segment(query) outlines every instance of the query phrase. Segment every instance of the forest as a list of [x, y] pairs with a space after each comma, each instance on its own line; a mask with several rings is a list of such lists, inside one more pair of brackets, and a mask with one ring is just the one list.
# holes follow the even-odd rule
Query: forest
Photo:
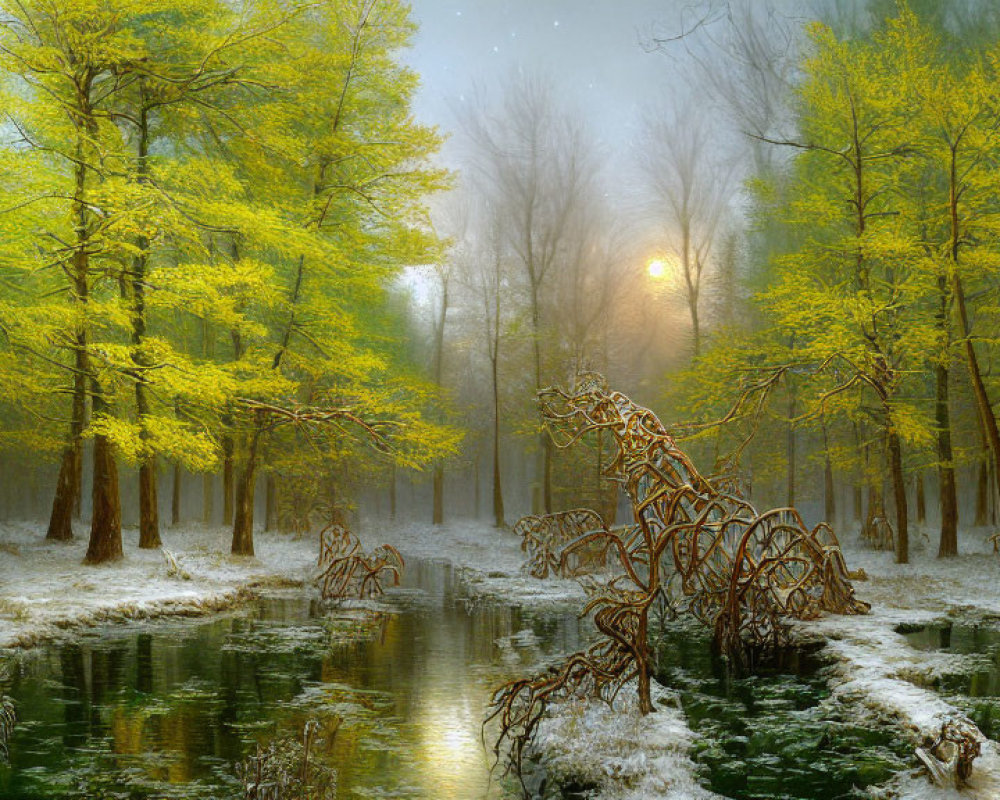
[[[1000, 357], [1000, 7], [980, 0], [876, 0], [640, 2], [583, 10], [568, 1], [315, 0], [0, 0], [0, 798], [604, 798], [1000, 798], [999, 426], [994, 358]], [[472, 55], [493, 13], [506, 24], [488, 53], [569, 37], [505, 71]], [[575, 72], [603, 26], [621, 50], [594, 51], [595, 79]], [[630, 118], [607, 98], [631, 81]]]

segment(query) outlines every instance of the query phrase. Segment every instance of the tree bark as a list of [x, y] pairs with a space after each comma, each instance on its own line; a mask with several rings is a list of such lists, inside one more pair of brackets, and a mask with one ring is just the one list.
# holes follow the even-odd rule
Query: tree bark
[[976, 505], [974, 526], [978, 527], [983, 527], [989, 524], [989, 467], [987, 457], [979, 461], [977, 468]]
[[949, 557], [958, 555], [957, 539], [958, 509], [951, 437], [949, 405], [949, 371], [946, 365], [938, 363], [935, 368], [936, 376], [936, 392], [935, 415], [937, 431], [937, 450], [940, 490], [941, 525], [939, 543], [938, 557]]
[[257, 447], [262, 428], [261, 421], [258, 419], [250, 439], [246, 459], [236, 484], [235, 513], [231, 552], [235, 555], [254, 556], [253, 534], [255, 481]]
[[[105, 435], [98, 434], [94, 436], [93, 467], [92, 515], [90, 537], [85, 563], [94, 564], [120, 559], [123, 554], [121, 528], [121, 518], [118, 474], [111, 443]], [[95, 415], [106, 411], [106, 405], [98, 388], [95, 384], [93, 402]]]
[[[140, 437], [146, 449], [149, 437], [146, 421], [151, 411], [143, 369], [147, 364], [141, 349], [146, 331], [145, 287], [149, 240], [141, 233], [136, 240], [137, 255], [133, 258], [131, 279], [132, 309], [132, 359], [136, 365], [135, 390], [136, 409], [140, 425]], [[155, 454], [145, 451], [139, 464], [140, 549], [154, 549], [161, 546], [159, 527], [157, 478]], [[140, 184], [148, 183], [148, 144], [149, 136], [148, 113], [144, 80], [139, 80], [140, 93], [143, 103], [140, 113], [136, 165], [136, 181]]]
[[231, 434], [227, 434], [222, 438], [223, 456], [223, 524], [227, 526], [232, 525], [234, 520], [234, 509], [233, 505], [234, 493], [234, 442]]
[[908, 563], [909, 558], [908, 539], [907, 503], [902, 464], [901, 445], [898, 434], [894, 431], [890, 430], [887, 437], [887, 444], [890, 466], [890, 472], [896, 509], [896, 562], [901, 564]]
[[[492, 483], [493, 513], [495, 527], [502, 528], [506, 526], [502, 487], [500, 445], [500, 428], [498, 374], [498, 360], [497, 349], [500, 338], [495, 333], [494, 346], [491, 362], [493, 398], [493, 468]], [[499, 313], [495, 321], [499, 324]]]
[[796, 499], [796, 433], [794, 423], [796, 412], [796, 396], [794, 388], [789, 384], [788, 423], [786, 437], [786, 449], [788, 466], [787, 471], [787, 507], [794, 507]]
[[825, 423], [822, 427], [824, 447], [824, 510], [827, 523], [832, 525], [836, 518], [836, 498], [834, 477], [829, 449], [827, 429]]
[[156, 465], [154, 459], [147, 459], [139, 465], [139, 486], [140, 528], [139, 547], [143, 549], [155, 549], [162, 546], [159, 529]]
[[443, 524], [443, 464], [439, 461], [435, 463], [433, 474], [433, 505], [432, 520], [434, 525], [439, 525]]
[[[74, 366], [70, 429], [63, 455], [46, 538], [64, 541], [73, 539], [72, 522], [74, 514], [79, 515], [82, 496], [82, 469], [83, 463], [82, 436], [86, 421], [86, 393], [89, 364], [87, 349], [88, 339], [86, 328], [82, 322], [74, 336]], [[87, 167], [83, 134], [78, 134], [75, 153], [73, 211], [75, 218], [75, 250], [71, 258], [72, 272], [71, 302], [75, 305], [85, 305], [89, 299], [89, 213], [86, 198]], [[82, 90], [89, 102], [89, 82]]]
[[959, 213], [959, 200], [961, 193], [957, 156], [958, 142], [950, 144], [950, 166], [949, 199], [951, 245], [950, 249], [951, 261], [951, 287], [963, 342], [963, 350], [980, 418], [988, 444], [994, 460], [994, 479], [1000, 482], [1000, 431], [984, 382], [972, 336], [964, 289], [959, 268], [960, 247], [962, 240]]
[[76, 497], [79, 490], [76, 465], [81, 456], [80, 441], [77, 439], [65, 446], [59, 470], [46, 538], [50, 540], [67, 541], [73, 538], [72, 522]]
[[175, 461], [173, 467], [172, 493], [171, 500], [171, 525], [175, 527], [180, 524], [181, 486], [182, 482], [182, 469], [180, 463]]

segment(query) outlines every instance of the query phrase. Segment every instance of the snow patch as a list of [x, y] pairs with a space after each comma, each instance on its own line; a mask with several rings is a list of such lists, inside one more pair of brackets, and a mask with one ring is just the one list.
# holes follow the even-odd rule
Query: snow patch
[[534, 749], [541, 755], [543, 769], [557, 782], [573, 781], [598, 786], [600, 800], [641, 800], [654, 797], [669, 800], [710, 800], [719, 796], [701, 787], [695, 777], [695, 766], [688, 754], [696, 736], [687, 725], [676, 694], [654, 682], [650, 690], [656, 710], [644, 717], [639, 713], [635, 685], [626, 685], [612, 706], [600, 701], [575, 699], [551, 707], [539, 727]]
[[313, 540], [262, 532], [255, 533], [256, 558], [229, 556], [230, 534], [229, 529], [195, 526], [165, 530], [162, 536], [171, 556], [167, 557], [162, 549], [139, 550], [137, 529], [124, 530], [125, 557], [116, 562], [95, 566], [82, 565], [88, 541], [79, 535], [69, 542], [47, 542], [43, 523], [20, 522], [0, 524], [0, 648], [26, 647], [66, 635], [72, 630], [105, 622], [145, 619], [165, 615], [199, 616], [247, 603], [258, 588], [303, 584], [314, 567], [318, 546]]
[[[982, 531], [962, 531], [960, 541], [961, 557], [936, 560], [927, 546], [918, 548], [910, 564], [895, 565], [893, 554], [845, 546], [845, 558], [850, 569], [863, 568], [869, 579], [853, 583], [859, 597], [873, 605], [869, 616], [828, 616], [817, 620], [795, 623], [795, 634], [801, 640], [827, 640], [827, 652], [837, 660], [830, 677], [831, 701], [847, 703], [885, 724], [895, 724], [909, 735], [915, 747], [937, 736], [946, 720], [965, 717], [929, 686], [940, 676], [977, 657], [914, 649], [895, 629], [902, 624], [931, 624], [944, 619], [984, 619], [1000, 614], [1000, 594], [995, 590], [999, 565]], [[983, 738], [981, 756], [975, 760], [970, 785], [961, 791], [932, 785], [922, 768], [901, 775], [875, 796], [904, 800], [997, 800], [1000, 796], [1000, 756], [996, 742]]]

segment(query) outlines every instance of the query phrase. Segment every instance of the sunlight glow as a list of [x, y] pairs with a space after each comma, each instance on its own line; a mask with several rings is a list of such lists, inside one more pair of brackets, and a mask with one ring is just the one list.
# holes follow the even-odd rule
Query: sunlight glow
[[667, 272], [668, 264], [664, 259], [655, 258], [648, 261], [647, 266], [647, 270], [650, 277], [655, 278], [661, 278], [665, 276]]

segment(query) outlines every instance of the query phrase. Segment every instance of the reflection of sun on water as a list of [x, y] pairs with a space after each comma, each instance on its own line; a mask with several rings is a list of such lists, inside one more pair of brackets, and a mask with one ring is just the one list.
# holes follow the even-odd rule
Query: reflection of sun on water
[[471, 788], [470, 781], [478, 791], [485, 780], [485, 771], [483, 749], [479, 740], [472, 732], [476, 726], [467, 709], [457, 704], [447, 708], [442, 708], [440, 713], [432, 713], [425, 718], [424, 756], [431, 778], [437, 783], [438, 797], [463, 797], [463, 788]]
[[442, 732], [440, 741], [443, 749], [457, 758], [461, 757], [467, 751], [469, 742], [471, 738], [467, 732], [453, 725]]

